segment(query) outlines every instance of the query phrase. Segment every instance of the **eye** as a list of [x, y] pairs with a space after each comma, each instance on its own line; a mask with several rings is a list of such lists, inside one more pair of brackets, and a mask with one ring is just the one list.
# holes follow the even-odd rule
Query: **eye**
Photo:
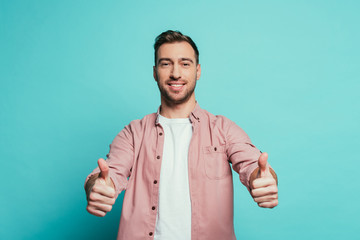
[[184, 62], [183, 65], [185, 67], [189, 67], [190, 65], [190, 63], [188, 62]]
[[161, 61], [160, 66], [164, 67], [169, 66], [169, 63], [167, 62], [162, 62]]

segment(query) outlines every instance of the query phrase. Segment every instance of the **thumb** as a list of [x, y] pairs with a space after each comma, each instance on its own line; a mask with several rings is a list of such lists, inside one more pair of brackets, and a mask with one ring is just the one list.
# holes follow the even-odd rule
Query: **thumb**
[[264, 177], [264, 176], [268, 175], [269, 171], [269, 167], [267, 163], [268, 158], [268, 154], [265, 152], [261, 154], [258, 160], [258, 164], [260, 172], [260, 177]]
[[109, 177], [109, 169], [108, 165], [104, 159], [100, 158], [99, 160], [98, 158], [98, 164], [100, 171], [99, 178], [104, 179], [106, 181], [108, 181]]

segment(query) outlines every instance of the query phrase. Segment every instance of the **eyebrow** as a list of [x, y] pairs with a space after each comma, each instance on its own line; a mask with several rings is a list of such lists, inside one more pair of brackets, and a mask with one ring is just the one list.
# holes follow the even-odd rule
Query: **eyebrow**
[[181, 58], [181, 61], [191, 61], [189, 62], [193, 63], [193, 60], [190, 58]]
[[[172, 62], [173, 61], [169, 58], [161, 58], [158, 60], [158, 64], [159, 63], [163, 61], [168, 61]], [[181, 61], [190, 61], [191, 63], [195, 62], [190, 58], [180, 58]]]
[[158, 58], [158, 63], [159, 63], [163, 61], [171, 61], [171, 59], [169, 58], [160, 58], [159, 60]]

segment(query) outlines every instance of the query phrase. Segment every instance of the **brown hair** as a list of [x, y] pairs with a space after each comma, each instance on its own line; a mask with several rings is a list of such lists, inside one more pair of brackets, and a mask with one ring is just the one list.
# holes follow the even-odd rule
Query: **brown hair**
[[155, 54], [155, 65], [157, 65], [157, 52], [159, 48], [162, 44], [168, 43], [181, 42], [186, 42], [190, 44], [194, 50], [195, 52], [196, 62], [198, 65], [199, 61], [199, 53], [198, 49], [196, 45], [190, 37], [182, 34], [180, 31], [175, 31], [169, 30], [165, 32], [162, 32], [160, 35], [156, 37], [154, 46]]

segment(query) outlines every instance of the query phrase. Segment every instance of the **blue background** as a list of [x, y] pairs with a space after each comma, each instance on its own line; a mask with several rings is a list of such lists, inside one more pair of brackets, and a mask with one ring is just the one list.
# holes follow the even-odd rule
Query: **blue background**
[[109, 145], [117, 133], [132, 120], [141, 118], [146, 114], [156, 111], [160, 101], [158, 90], [152, 75], [154, 38], [160, 33], [169, 29], [179, 30], [192, 37], [199, 47], [202, 75], [197, 87], [196, 96], [201, 106], [213, 113], [227, 116], [244, 129], [258, 148], [269, 153], [269, 161], [279, 175], [279, 206], [272, 210], [259, 208], [235, 175], [235, 226], [237, 239], [333, 239], [356, 239], [359, 222], [359, 176], [360, 94], [359, 1], [310, 0], [306, 1], [53, 1], [8, 1], [0, 0], [0, 148], [1, 168], [0, 219], [0, 239], [100, 239], [114, 239], [117, 234], [123, 195], [118, 199], [112, 212], [102, 219], [87, 213], [83, 185], [85, 178], [96, 166], [97, 159], [107, 154]]

